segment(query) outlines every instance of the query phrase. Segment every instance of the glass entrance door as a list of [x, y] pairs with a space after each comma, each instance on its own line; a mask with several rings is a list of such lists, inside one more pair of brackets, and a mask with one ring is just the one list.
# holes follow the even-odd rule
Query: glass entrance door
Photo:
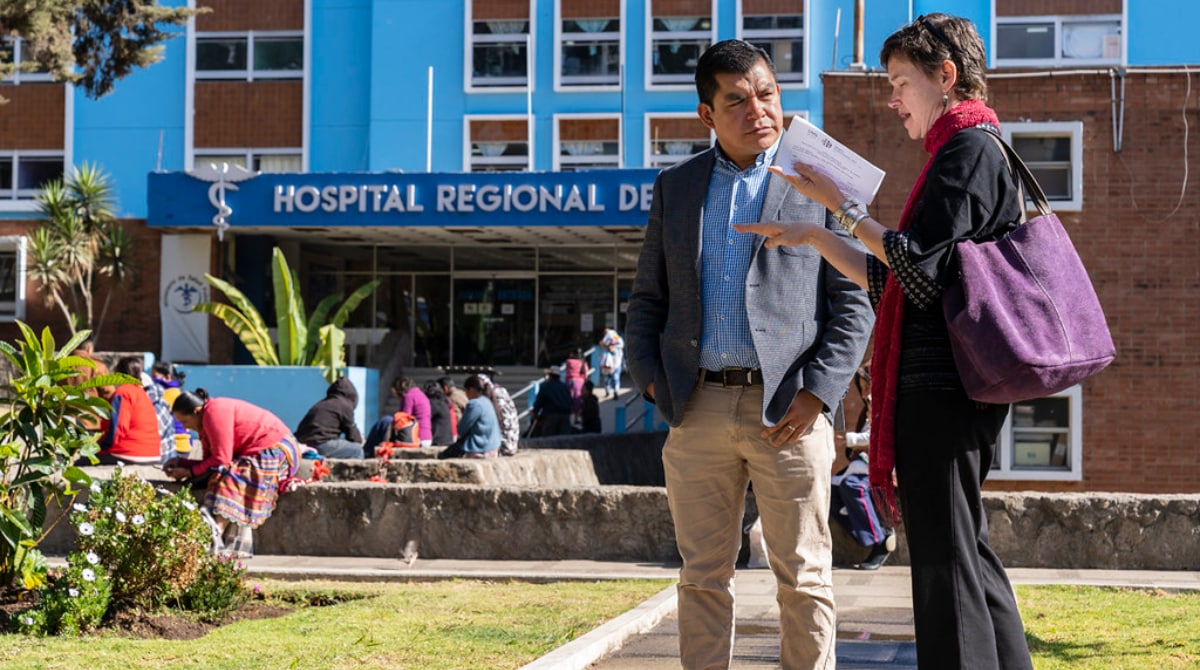
[[535, 298], [535, 278], [481, 278], [461, 277], [454, 280], [454, 338], [453, 357], [455, 365], [485, 365], [502, 366], [534, 364]]

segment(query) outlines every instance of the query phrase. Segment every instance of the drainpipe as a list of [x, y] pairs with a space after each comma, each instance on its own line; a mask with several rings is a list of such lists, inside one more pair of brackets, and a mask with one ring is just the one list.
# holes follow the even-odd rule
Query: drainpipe
[[855, 0], [854, 27], [854, 38], [853, 59], [850, 65], [850, 70], [857, 70], [861, 71], [866, 69], [863, 57], [864, 51], [864, 26], [865, 0]]

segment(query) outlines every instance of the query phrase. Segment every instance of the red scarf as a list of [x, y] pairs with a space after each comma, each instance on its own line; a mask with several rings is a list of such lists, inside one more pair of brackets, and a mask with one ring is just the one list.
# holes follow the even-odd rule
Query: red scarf
[[[895, 413], [898, 394], [898, 378], [905, 299], [894, 274], [889, 272], [877, 311], [874, 350], [871, 363], [872, 392], [869, 458], [869, 477], [873, 495], [892, 524], [900, 519], [892, 483], [892, 474], [895, 463]], [[927, 133], [923, 146], [930, 157], [908, 196], [897, 230], [904, 231], [911, 225], [923, 193], [927, 173], [938, 151], [957, 132], [986, 122], [1000, 126], [996, 113], [981, 100], [967, 100], [956, 105], [938, 118]]]

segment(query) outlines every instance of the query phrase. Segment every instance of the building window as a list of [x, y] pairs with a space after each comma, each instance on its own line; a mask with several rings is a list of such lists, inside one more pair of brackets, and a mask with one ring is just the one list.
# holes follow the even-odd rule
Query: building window
[[199, 33], [196, 38], [196, 78], [204, 79], [248, 80], [302, 78], [304, 66], [304, 37], [302, 32], [287, 31], [281, 32], [250, 31], [231, 33]]
[[558, 83], [564, 87], [599, 86], [617, 87], [620, 83], [621, 34], [620, 0], [559, 0], [559, 46]]
[[25, 318], [26, 249], [26, 239], [21, 236], [0, 237], [0, 322], [7, 322]]
[[528, 124], [524, 118], [475, 118], [465, 118], [467, 140], [469, 149], [464, 168], [467, 172], [487, 172], [520, 171], [530, 169], [529, 159]]
[[498, 2], [483, 0], [468, 0], [466, 10], [470, 18], [467, 62], [471, 68], [468, 80], [471, 87], [478, 88], [509, 87], [525, 87], [528, 83], [529, 37], [532, 33], [531, 6], [526, 2]]
[[19, 38], [10, 39], [6, 38], [0, 38], [0, 62], [7, 64], [14, 64], [18, 66], [15, 72], [3, 81], [9, 84], [16, 84], [36, 82], [47, 82], [53, 80], [47, 70], [39, 64], [32, 62], [33, 70], [26, 70], [21, 67], [25, 65], [29, 65], [32, 60], [24, 52], [24, 41]]
[[1094, 15], [1078, 16], [1066, 15], [1062, 16], [996, 16], [994, 66], [1119, 64], [1122, 56], [1122, 24], [1120, 15]]
[[302, 171], [302, 152], [297, 149], [196, 149], [193, 163], [199, 166], [210, 164], [218, 166], [222, 164], [235, 165], [254, 172], [281, 173], [297, 173]]
[[1012, 122], [1002, 124], [1004, 137], [1030, 169], [1045, 193], [1052, 208], [1065, 211], [1078, 211], [1082, 209], [1082, 172], [1083, 168], [1082, 149], [1082, 122]]
[[1001, 433], [999, 446], [993, 458], [990, 479], [1078, 481], [1082, 479], [1082, 389], [1078, 385], [1051, 396], [1013, 404]]
[[0, 152], [0, 200], [31, 200], [42, 190], [47, 182], [62, 178], [64, 173], [64, 157], [62, 152], [46, 151], [16, 151], [14, 152]]
[[648, 80], [651, 85], [694, 85], [694, 71], [700, 55], [710, 46], [714, 38], [713, 3], [709, 0], [649, 0], [647, 7], [649, 22], [650, 55], [648, 62], [650, 69]]
[[770, 55], [776, 69], [777, 81], [782, 85], [806, 83], [805, 64], [804, 2], [777, 0], [741, 0], [741, 38], [763, 49]]
[[646, 167], [663, 167], [671, 165], [709, 148], [712, 144], [712, 132], [695, 115], [679, 116], [662, 115], [647, 117]]
[[577, 117], [562, 116], [555, 119], [555, 159], [554, 170], [573, 171], [596, 168], [621, 168], [621, 143], [620, 120], [618, 116], [599, 116]]

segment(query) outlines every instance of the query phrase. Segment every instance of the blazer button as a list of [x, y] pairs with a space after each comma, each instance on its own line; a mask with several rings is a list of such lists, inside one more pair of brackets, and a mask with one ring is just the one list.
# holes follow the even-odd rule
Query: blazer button
[[689, 343], [693, 348], [698, 347], [698, 340], [696, 339], [691, 339]]

